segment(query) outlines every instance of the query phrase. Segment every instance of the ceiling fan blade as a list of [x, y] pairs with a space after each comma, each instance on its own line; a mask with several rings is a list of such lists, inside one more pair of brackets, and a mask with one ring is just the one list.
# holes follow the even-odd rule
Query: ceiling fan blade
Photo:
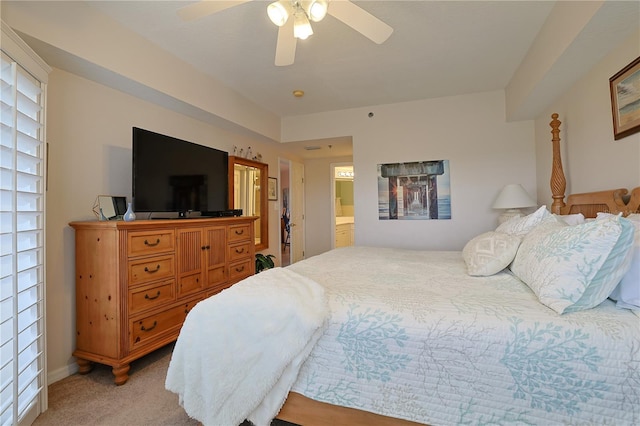
[[350, 1], [346, 0], [332, 0], [329, 4], [327, 13], [333, 16], [362, 34], [376, 43], [381, 44], [386, 41], [393, 31], [393, 28]]
[[287, 66], [294, 63], [297, 40], [293, 34], [293, 19], [289, 19], [283, 26], [279, 27], [278, 34], [275, 58], [275, 66]]
[[185, 21], [189, 21], [198, 19], [244, 3], [251, 0], [202, 0], [181, 8], [177, 12], [181, 19]]

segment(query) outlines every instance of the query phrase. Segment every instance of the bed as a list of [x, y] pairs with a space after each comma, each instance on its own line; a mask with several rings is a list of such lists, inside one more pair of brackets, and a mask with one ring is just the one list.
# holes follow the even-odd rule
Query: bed
[[[564, 196], [565, 182], [560, 159], [558, 115], [554, 114], [551, 122], [554, 151], [551, 183], [553, 204], [471, 240], [462, 252], [434, 252], [364, 247], [339, 248], [283, 268], [263, 272], [199, 304], [189, 314], [175, 348], [167, 376], [166, 388], [177, 393], [187, 413], [207, 425], [239, 424], [245, 417], [260, 426], [274, 417], [300, 425], [521, 424], [640, 424], [640, 312], [621, 295], [619, 281], [640, 287], [640, 279], [631, 274], [640, 254], [634, 220], [640, 211], [640, 187]], [[583, 244], [587, 234], [600, 237], [597, 247], [609, 247], [606, 252], [590, 254], [589, 248], [547, 259], [551, 244], [535, 255], [537, 248], [568, 234]], [[585, 256], [577, 274], [565, 270], [578, 256]], [[550, 279], [562, 272], [562, 286]], [[587, 276], [599, 285], [583, 284]], [[228, 319], [231, 314], [241, 319], [236, 323]], [[226, 320], [225, 329], [215, 326]]]

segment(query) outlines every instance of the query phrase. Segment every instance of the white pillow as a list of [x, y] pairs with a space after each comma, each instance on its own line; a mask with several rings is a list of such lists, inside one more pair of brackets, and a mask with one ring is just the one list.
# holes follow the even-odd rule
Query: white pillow
[[538, 210], [524, 217], [519, 217], [513, 218], [499, 225], [495, 231], [519, 236], [523, 236], [525, 235], [548, 218], [553, 217], [546, 207], [547, 206], [541, 206]]
[[567, 224], [572, 226], [573, 225], [577, 225], [581, 224], [585, 222], [585, 218], [583, 214], [581, 213], [576, 213], [578, 214], [562, 215], [558, 215], [554, 214], [553, 216], [557, 219], [561, 220]]
[[630, 269], [622, 278], [620, 282], [609, 297], [613, 300], [617, 302], [616, 306], [620, 308], [624, 308], [637, 310], [640, 309], [640, 214], [632, 214], [627, 217], [635, 227], [635, 234], [632, 260]]
[[473, 276], [487, 276], [495, 274], [507, 267], [513, 260], [521, 241], [521, 237], [493, 231], [490, 231], [479, 235], [470, 240], [463, 249], [463, 258], [467, 266], [467, 274]]
[[557, 223], [553, 223], [537, 227], [523, 239], [511, 267], [512, 272], [530, 287], [541, 302], [560, 314], [587, 309], [597, 306], [609, 296], [631, 265], [633, 241], [633, 226], [629, 220], [615, 216], [604, 219], [573, 226], [568, 226]]

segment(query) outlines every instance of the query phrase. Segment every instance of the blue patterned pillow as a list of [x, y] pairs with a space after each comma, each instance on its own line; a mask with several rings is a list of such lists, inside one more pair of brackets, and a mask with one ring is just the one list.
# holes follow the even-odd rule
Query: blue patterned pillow
[[534, 229], [526, 236], [521, 244], [511, 267], [512, 272], [530, 287], [541, 302], [560, 314], [593, 308], [603, 302], [612, 292], [631, 265], [634, 230], [634, 226], [627, 220], [618, 216], [614, 216], [609, 218], [585, 223], [580, 225], [568, 226], [556, 222], [542, 225]]

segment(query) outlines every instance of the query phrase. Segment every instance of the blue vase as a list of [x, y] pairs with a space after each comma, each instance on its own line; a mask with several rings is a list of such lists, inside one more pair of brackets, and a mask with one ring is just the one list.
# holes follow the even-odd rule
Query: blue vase
[[132, 209], [132, 203], [128, 203], [127, 210], [123, 216], [123, 220], [126, 221], [134, 221], [136, 218], [136, 216]]

